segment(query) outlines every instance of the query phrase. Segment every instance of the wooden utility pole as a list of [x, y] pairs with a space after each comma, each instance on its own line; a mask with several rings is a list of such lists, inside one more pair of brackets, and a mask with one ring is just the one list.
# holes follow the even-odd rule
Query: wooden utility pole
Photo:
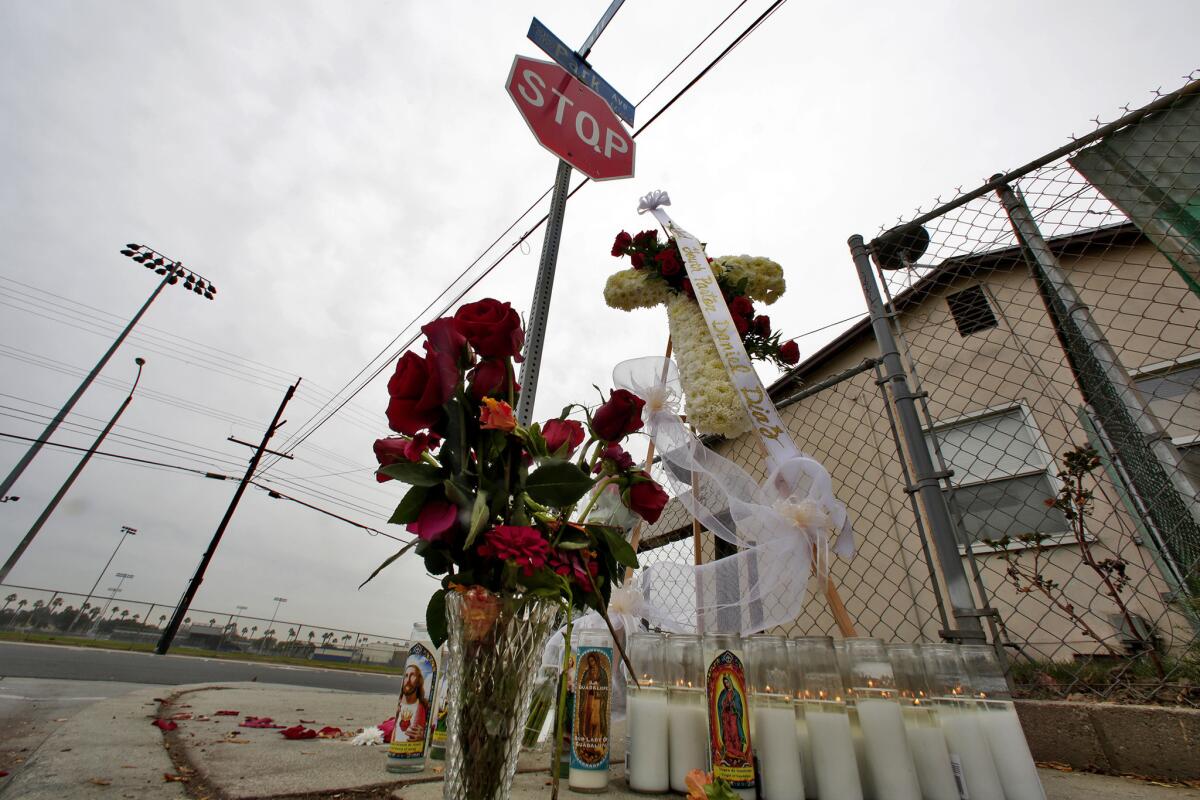
[[164, 631], [156, 647], [156, 653], [160, 655], [166, 654], [191, 603], [203, 580], [206, 570], [225, 531], [263, 455], [272, 436], [286, 421], [281, 422], [280, 418], [300, 383], [299, 378], [296, 383], [289, 387], [271, 423], [264, 434], [262, 441], [257, 447], [246, 472], [241, 480], [228, 508], [203, 556], [199, 565], [172, 617]]

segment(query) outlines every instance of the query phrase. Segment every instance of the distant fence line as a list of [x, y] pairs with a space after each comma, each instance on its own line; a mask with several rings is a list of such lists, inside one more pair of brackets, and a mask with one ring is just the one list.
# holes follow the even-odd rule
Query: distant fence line
[[[186, 618], [176, 641], [177, 645], [219, 651], [254, 653], [335, 662], [396, 664], [396, 655], [407, 650], [407, 638], [244, 614], [192, 608]], [[92, 595], [49, 588], [0, 584], [0, 631], [16, 631], [74, 636], [126, 643], [156, 642], [174, 609], [174, 604], [125, 599], [111, 590]]]

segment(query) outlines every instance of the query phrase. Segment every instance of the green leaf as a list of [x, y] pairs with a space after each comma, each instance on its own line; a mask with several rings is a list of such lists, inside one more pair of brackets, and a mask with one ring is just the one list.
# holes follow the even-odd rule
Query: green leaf
[[405, 524], [415, 521], [429, 491], [429, 487], [419, 486], [413, 486], [406, 494], [398, 505], [388, 522], [392, 524]]
[[589, 530], [600, 532], [606, 541], [610, 550], [617, 561], [624, 566], [636, 569], [639, 565], [636, 553], [618, 529], [608, 526], [588, 526]]
[[426, 621], [427, 631], [435, 647], [439, 647], [447, 640], [447, 629], [445, 589], [439, 589], [431, 597], [426, 610]]
[[593, 480], [576, 465], [562, 459], [552, 459], [545, 462], [536, 470], [529, 475], [525, 482], [525, 490], [532, 499], [545, 505], [559, 507], [569, 507], [581, 498], [593, 485]]
[[579, 531], [572, 530], [568, 530], [563, 532], [555, 546], [560, 549], [569, 550], [582, 550], [592, 545], [592, 540], [585, 534]]
[[487, 494], [481, 489], [477, 494], [474, 501], [468, 533], [463, 546], [464, 550], [470, 548], [481, 531], [486, 527], [490, 517], [490, 513], [487, 500]]
[[401, 481], [412, 486], [422, 486], [427, 487], [435, 485], [443, 480], [443, 476], [440, 470], [432, 465], [424, 462], [398, 462], [378, 469], [378, 471], [388, 476]]
[[467, 446], [467, 438], [465, 414], [461, 400], [457, 398], [446, 404], [447, 416], [447, 429], [444, 443], [438, 453], [440, 459], [449, 469], [452, 474], [459, 474], [468, 460], [466, 456]]
[[444, 482], [444, 489], [446, 498], [463, 509], [474, 506], [474, 496], [470, 489], [460, 482], [454, 479], [449, 479]]
[[420, 542], [420, 539], [414, 539], [408, 543], [397, 552], [388, 558], [375, 569], [371, 574], [358, 588], [361, 589], [375, 577], [384, 569], [403, 555], [410, 549]]

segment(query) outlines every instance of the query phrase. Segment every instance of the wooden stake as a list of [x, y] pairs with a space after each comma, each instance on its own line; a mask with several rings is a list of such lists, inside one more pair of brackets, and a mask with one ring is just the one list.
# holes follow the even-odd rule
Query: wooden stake
[[[643, 525], [643, 521], [639, 519], [633, 529], [630, 544], [635, 553], [639, 550]], [[643, 467], [644, 471], [650, 472], [654, 461], [655, 453], [655, 444], [651, 438], [647, 451]], [[672, 352], [672, 339], [668, 337], [664, 358], [669, 359]], [[627, 568], [624, 579], [626, 583], [632, 579], [633, 569]], [[660, 383], [665, 383], [668, 367], [664, 364], [663, 372], [660, 379]]]

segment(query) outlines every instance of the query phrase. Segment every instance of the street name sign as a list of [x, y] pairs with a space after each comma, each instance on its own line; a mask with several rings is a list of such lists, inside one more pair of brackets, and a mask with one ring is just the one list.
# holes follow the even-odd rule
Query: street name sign
[[537, 19], [533, 18], [527, 37], [580, 82], [597, 93], [621, 119], [631, 126], [634, 125], [635, 107], [592, 69], [585, 60], [563, 42]]
[[605, 100], [557, 64], [516, 55], [506, 85], [509, 94], [540, 144], [594, 181], [627, 178], [634, 176], [635, 142]]

